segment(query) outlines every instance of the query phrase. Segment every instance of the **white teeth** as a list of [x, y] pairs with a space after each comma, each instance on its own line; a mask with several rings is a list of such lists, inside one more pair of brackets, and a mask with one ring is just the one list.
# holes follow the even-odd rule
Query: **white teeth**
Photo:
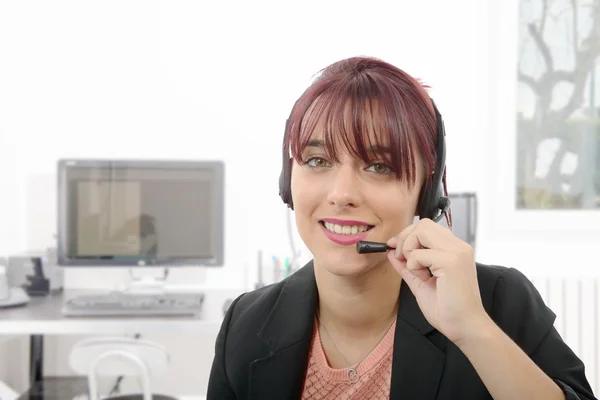
[[354, 225], [355, 226], [344, 225], [344, 226], [328, 222], [324, 222], [325, 227], [330, 231], [335, 233], [342, 234], [354, 234], [367, 231], [368, 229], [368, 225], [360, 225], [362, 226]]

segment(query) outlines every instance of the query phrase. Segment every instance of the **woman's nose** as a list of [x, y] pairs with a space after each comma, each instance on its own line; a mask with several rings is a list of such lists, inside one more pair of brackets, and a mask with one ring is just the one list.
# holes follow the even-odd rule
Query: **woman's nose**
[[359, 182], [356, 172], [349, 168], [340, 167], [337, 172], [333, 177], [332, 181], [328, 183], [329, 187], [328, 194], [328, 202], [332, 205], [339, 207], [354, 207], [359, 205], [361, 201]]

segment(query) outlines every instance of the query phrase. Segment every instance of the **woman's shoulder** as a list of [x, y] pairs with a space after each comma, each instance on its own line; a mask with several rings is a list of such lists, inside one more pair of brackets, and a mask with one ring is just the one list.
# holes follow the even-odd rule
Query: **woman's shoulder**
[[247, 318], [254, 320], [259, 319], [263, 315], [266, 317], [278, 298], [285, 284], [285, 280], [272, 284], [251, 291], [245, 292], [238, 296], [230, 306], [234, 308], [232, 315], [231, 322], [234, 323]]
[[[483, 302], [502, 300], [504, 301], [503, 296], [509, 295], [519, 301], [529, 300], [534, 301], [542, 299], [534, 285], [528, 277], [518, 269], [510, 267], [480, 263], [476, 263], [476, 267], [478, 282]], [[496, 304], [496, 306], [502, 306], [507, 304]]]
[[269, 317], [273, 310], [280, 306], [283, 298], [295, 297], [300, 293], [308, 293], [307, 288], [314, 284], [314, 277], [312, 267], [310, 263], [305, 266], [288, 277], [278, 282], [265, 286], [261, 288], [243, 293], [230, 304], [231, 312], [230, 325], [234, 326], [237, 325], [247, 332], [254, 330], [258, 331], [262, 325]]
[[538, 290], [529, 278], [522, 272], [515, 268], [477, 263], [477, 274], [481, 297], [485, 309], [498, 326], [514, 339], [520, 342], [538, 342], [552, 327], [556, 317], [554, 313], [545, 303]]

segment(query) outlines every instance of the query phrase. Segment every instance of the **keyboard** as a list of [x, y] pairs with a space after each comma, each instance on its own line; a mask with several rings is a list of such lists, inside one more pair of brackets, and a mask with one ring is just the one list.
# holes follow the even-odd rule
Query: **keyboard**
[[204, 293], [167, 293], [155, 294], [121, 293], [116, 293], [80, 295], [65, 301], [62, 310], [63, 315], [68, 316], [181, 316], [195, 316], [201, 313], [204, 298]]

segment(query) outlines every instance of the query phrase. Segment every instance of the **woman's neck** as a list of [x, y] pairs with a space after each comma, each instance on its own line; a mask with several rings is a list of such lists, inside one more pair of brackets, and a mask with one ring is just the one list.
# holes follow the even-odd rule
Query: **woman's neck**
[[324, 268], [320, 268], [315, 262], [315, 276], [319, 294], [319, 318], [329, 331], [334, 330], [340, 339], [361, 339], [381, 334], [389, 325], [397, 315], [401, 277], [387, 261], [376, 266], [360, 277], [347, 277], [333, 275]]

